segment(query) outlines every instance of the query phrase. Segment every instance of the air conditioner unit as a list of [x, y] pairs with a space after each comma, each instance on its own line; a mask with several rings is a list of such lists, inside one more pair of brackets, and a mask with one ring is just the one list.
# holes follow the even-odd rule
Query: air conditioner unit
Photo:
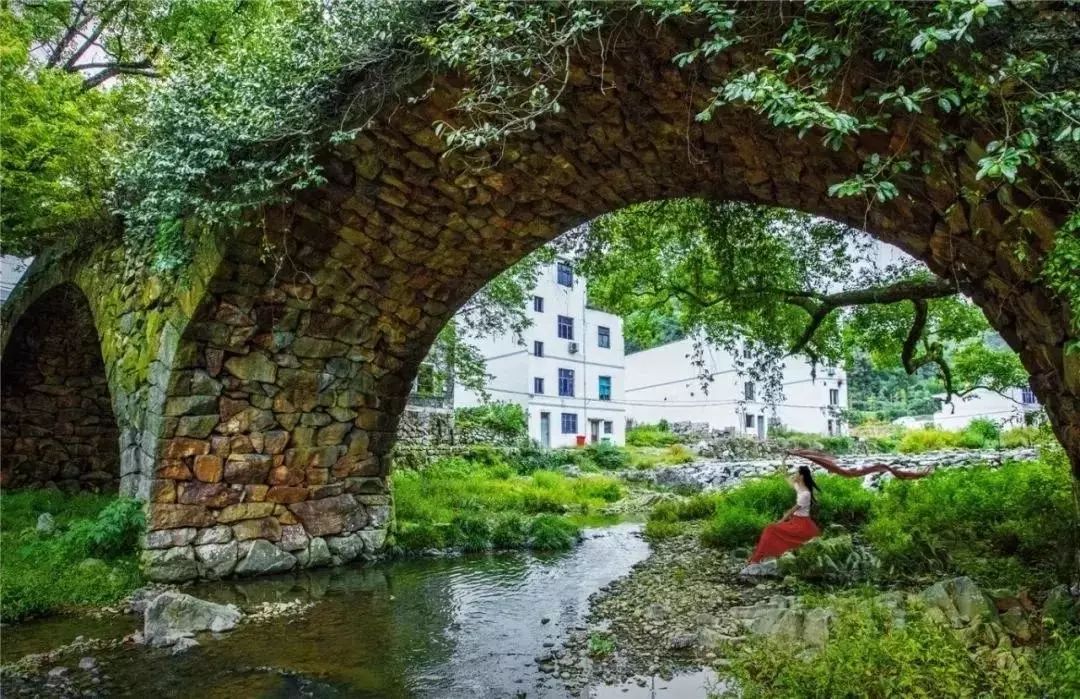
[[578, 351], [578, 343], [572, 341], [568, 343], [568, 352], [571, 354], [576, 354]]

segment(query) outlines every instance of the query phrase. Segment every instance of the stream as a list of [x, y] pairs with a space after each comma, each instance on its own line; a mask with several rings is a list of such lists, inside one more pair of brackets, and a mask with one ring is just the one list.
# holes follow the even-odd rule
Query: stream
[[[216, 602], [230, 602], [249, 608], [262, 602], [315, 602], [306, 612], [243, 625], [218, 637], [200, 637], [200, 645], [180, 654], [139, 646], [87, 653], [99, 664], [92, 672], [76, 667], [81, 653], [63, 660], [65, 685], [85, 696], [183, 697], [558, 697], [573, 696], [604, 697], [703, 696], [710, 678], [697, 671], [667, 681], [651, 678], [616, 686], [579, 686], [573, 694], [563, 681], [541, 671], [533, 658], [560, 647], [572, 632], [583, 633], [590, 596], [649, 556], [649, 548], [635, 523], [586, 531], [586, 538], [571, 551], [555, 554], [513, 553], [401, 560], [371, 565], [318, 570], [248, 581], [227, 581], [190, 586], [183, 591]], [[140, 617], [110, 615], [101, 619], [85, 616], [51, 618], [5, 627], [0, 657], [4, 664], [72, 642], [75, 638], [118, 638], [140, 627]], [[3, 690], [6, 696], [55, 694], [45, 678], [13, 681], [8, 677]]]

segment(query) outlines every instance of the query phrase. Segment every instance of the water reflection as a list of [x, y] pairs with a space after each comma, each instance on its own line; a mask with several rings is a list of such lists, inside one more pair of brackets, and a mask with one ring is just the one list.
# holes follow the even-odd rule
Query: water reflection
[[[106, 696], [209, 697], [338, 697], [504, 697], [518, 694], [560, 696], [564, 693], [558, 684], [547, 684], [532, 660], [547, 643], [559, 643], [586, 616], [589, 594], [623, 574], [648, 554], [647, 545], [636, 535], [637, 525], [620, 525], [595, 532], [573, 551], [551, 556], [516, 554], [403, 561], [374, 566], [318, 570], [252, 581], [201, 584], [188, 591], [199, 597], [248, 606], [264, 602], [317, 601], [317, 605], [301, 616], [245, 625], [221, 638], [204, 640], [200, 646], [178, 656], [154, 649], [123, 650], [99, 656], [107, 679], [87, 689]], [[35, 624], [20, 626], [18, 633], [33, 636]]]

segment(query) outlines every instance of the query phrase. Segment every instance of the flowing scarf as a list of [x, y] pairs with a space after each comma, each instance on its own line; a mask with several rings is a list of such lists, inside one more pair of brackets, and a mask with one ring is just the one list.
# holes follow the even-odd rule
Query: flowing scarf
[[848, 477], [861, 477], [877, 473], [889, 473], [900, 479], [916, 479], [930, 475], [934, 471], [933, 467], [929, 467], [919, 470], [908, 470], [898, 469], [886, 464], [879, 463], [858, 467], [840, 467], [835, 458], [823, 452], [806, 449], [787, 450], [788, 455], [804, 458], [816, 464], [832, 474]]

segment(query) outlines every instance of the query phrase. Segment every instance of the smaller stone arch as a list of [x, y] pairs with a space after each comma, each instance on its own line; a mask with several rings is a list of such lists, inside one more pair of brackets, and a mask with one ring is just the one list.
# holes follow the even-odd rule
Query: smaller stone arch
[[119, 433], [94, 318], [85, 294], [74, 284], [66, 281], [44, 292], [29, 304], [10, 330], [0, 364], [0, 486], [6, 488], [56, 487], [66, 491], [118, 492], [120, 479]]

